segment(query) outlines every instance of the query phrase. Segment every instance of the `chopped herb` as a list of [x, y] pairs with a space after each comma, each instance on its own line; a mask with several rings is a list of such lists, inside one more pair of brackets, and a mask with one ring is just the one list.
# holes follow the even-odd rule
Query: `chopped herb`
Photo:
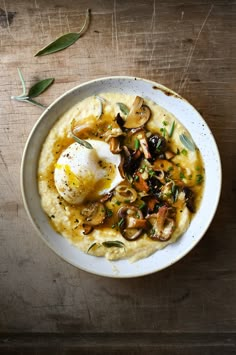
[[126, 203], [130, 203], [130, 199], [125, 199], [124, 202]]
[[150, 177], [153, 177], [155, 175], [155, 171], [151, 169], [149, 169], [149, 172], [148, 170]]
[[161, 134], [162, 132], [163, 137], [166, 137], [167, 132], [166, 128], [160, 128]]
[[106, 213], [107, 217], [111, 217], [113, 215], [113, 211], [112, 210], [107, 208], [106, 211]]
[[203, 176], [201, 174], [197, 174], [196, 177], [196, 184], [201, 184], [203, 181]]
[[140, 204], [139, 209], [140, 209], [144, 208], [146, 205], [146, 203], [144, 201]]
[[169, 166], [167, 170], [167, 172], [169, 172], [173, 170], [174, 170], [173, 166]]
[[164, 120], [162, 123], [165, 127], [166, 126], [168, 125], [168, 122]]
[[157, 143], [156, 148], [155, 148], [158, 153], [160, 150], [160, 146], [162, 142], [162, 141], [160, 138]]
[[108, 125], [107, 129], [110, 130], [112, 130], [112, 125]]
[[[178, 149], [177, 147], [176, 155], [179, 155], [180, 153], [179, 147]], [[176, 165], [177, 165], [177, 164], [176, 163]]]
[[185, 177], [184, 173], [182, 172], [181, 171], [179, 176], [182, 181]]
[[116, 224], [113, 224], [111, 227], [113, 230], [116, 226]]
[[169, 134], [170, 139], [171, 138], [173, 134], [175, 127], [175, 122], [174, 120], [171, 126], [171, 127]]
[[136, 176], [135, 174], [134, 181], [138, 181], [139, 180], [139, 176], [137, 175]]
[[195, 168], [198, 172], [200, 169], [200, 167], [198, 166]]
[[135, 138], [134, 143], [135, 150], [138, 150], [140, 145], [140, 142], [138, 138]]
[[125, 221], [125, 219], [123, 218], [121, 218], [118, 223], [118, 227], [121, 227]]
[[116, 203], [116, 205], [120, 205], [122, 203], [118, 200], [114, 203]]
[[184, 149], [181, 151], [181, 155], [182, 154], [185, 156], [187, 156], [188, 153], [186, 149]]

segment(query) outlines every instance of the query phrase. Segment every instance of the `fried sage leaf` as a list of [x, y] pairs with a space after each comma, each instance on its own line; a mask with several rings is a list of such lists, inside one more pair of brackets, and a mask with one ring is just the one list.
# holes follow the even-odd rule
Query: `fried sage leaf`
[[93, 147], [90, 143], [85, 140], [83, 140], [79, 138], [72, 133], [71, 133], [74, 140], [81, 145], [89, 149], [93, 149]]
[[118, 105], [120, 110], [123, 114], [128, 115], [129, 113], [129, 109], [125, 104], [118, 102], [117, 105]]
[[180, 134], [179, 137], [181, 142], [188, 150], [193, 151], [195, 150], [195, 145], [191, 138], [186, 136], [185, 134]]
[[123, 242], [116, 240], [114, 241], [106, 241], [102, 243], [102, 245], [108, 248], [114, 247], [118, 247], [121, 248], [125, 247], [125, 244]]
[[75, 43], [83, 34], [86, 30], [89, 24], [90, 16], [90, 9], [88, 9], [87, 8], [85, 21], [82, 27], [79, 32], [71, 32], [63, 35], [58, 38], [36, 53], [35, 56], [39, 56], [48, 55], [65, 49]]
[[28, 97], [33, 98], [34, 98], [40, 95], [41, 94], [53, 84], [54, 80], [54, 78], [49, 78], [40, 81], [34, 85], [30, 88], [28, 93]]

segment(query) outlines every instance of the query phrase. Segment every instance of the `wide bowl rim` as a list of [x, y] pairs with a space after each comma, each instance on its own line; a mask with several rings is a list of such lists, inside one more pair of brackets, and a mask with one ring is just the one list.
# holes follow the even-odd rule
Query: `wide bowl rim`
[[[165, 269], [176, 263], [191, 251], [200, 241], [206, 233], [214, 218], [218, 207], [221, 195], [222, 185], [222, 166], [220, 154], [214, 135], [205, 120], [197, 110], [189, 101], [173, 90], [155, 81], [135, 76], [126, 76], [110, 76], [93, 79], [82, 83], [66, 91], [54, 100], [42, 113], [34, 124], [29, 134], [24, 147], [22, 155], [20, 173], [20, 183], [21, 193], [25, 210], [33, 226], [37, 233], [43, 241], [52, 251], [66, 262], [80, 270], [82, 270], [94, 275], [112, 278], [135, 278], [150, 275]], [[58, 252], [46, 239], [40, 230], [32, 216], [26, 197], [24, 180], [25, 160], [29, 146], [33, 136], [41, 122], [50, 110], [58, 104], [61, 100], [75, 91], [84, 87], [85, 86], [98, 82], [106, 81], [109, 80], [139, 80], [150, 84], [167, 94], [167, 93], [176, 97], [186, 102], [190, 106], [204, 123], [211, 134], [217, 159], [219, 179], [218, 186], [217, 196], [214, 207], [212, 210], [211, 217], [201, 234], [196, 238], [194, 243], [177, 257], [164, 266], [154, 270], [133, 275], [122, 275], [114, 273], [110, 274], [92, 271], [85, 267], [76, 265], [68, 258]]]

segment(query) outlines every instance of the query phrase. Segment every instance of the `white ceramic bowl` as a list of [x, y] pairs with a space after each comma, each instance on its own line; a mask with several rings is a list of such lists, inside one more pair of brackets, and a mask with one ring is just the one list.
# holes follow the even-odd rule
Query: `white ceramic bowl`
[[[201, 116], [187, 101], [171, 90], [157, 83], [135, 77], [109, 77], [88, 82], [72, 89], [61, 96], [45, 110], [35, 125], [27, 141], [23, 155], [21, 170], [21, 185], [24, 203], [25, 207], [30, 219], [37, 231], [50, 248], [65, 260], [83, 270], [99, 275], [122, 278], [135, 277], [152, 273], [168, 267], [179, 260], [191, 250], [203, 236], [213, 219], [219, 200], [221, 188], [221, 165], [219, 153], [212, 133]], [[37, 184], [37, 168], [40, 151], [44, 141], [54, 123], [61, 115], [75, 104], [85, 98], [103, 92], [114, 92], [132, 94], [153, 100], [175, 115], [178, 119], [191, 133], [194, 140], [201, 151], [205, 166], [205, 186], [204, 195], [199, 209], [193, 219], [187, 231], [174, 243], [146, 258], [133, 263], [126, 260], [110, 262], [104, 258], [96, 257], [83, 253], [54, 231], [49, 223], [48, 218], [41, 207]]]

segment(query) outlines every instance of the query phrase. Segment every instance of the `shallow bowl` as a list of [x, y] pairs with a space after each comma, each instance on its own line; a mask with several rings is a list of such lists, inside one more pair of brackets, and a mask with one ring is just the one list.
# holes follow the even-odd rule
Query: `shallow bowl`
[[[24, 204], [29, 217], [35, 228], [41, 237], [52, 250], [66, 261], [83, 270], [102, 276], [124, 278], [141, 276], [156, 272], [168, 267], [182, 258], [196, 245], [206, 232], [215, 214], [219, 200], [221, 188], [221, 164], [218, 149], [212, 133], [204, 120], [192, 105], [176, 93], [160, 84], [139, 78], [129, 77], [109, 77], [91, 81], [78, 86], [68, 91], [52, 103], [43, 113], [31, 131], [24, 150], [21, 168], [21, 186]], [[52, 126], [61, 115], [78, 102], [89, 96], [96, 95], [102, 92], [115, 92], [136, 95], [152, 100], [172, 113], [190, 132], [202, 155], [205, 167], [205, 185], [203, 198], [199, 209], [193, 219], [187, 231], [174, 243], [144, 259], [131, 263], [127, 260], [122, 260], [111, 262], [103, 258], [93, 256], [83, 253], [55, 231], [51, 226], [48, 218], [41, 208], [40, 198], [37, 183], [37, 174], [38, 160], [42, 145]]]

